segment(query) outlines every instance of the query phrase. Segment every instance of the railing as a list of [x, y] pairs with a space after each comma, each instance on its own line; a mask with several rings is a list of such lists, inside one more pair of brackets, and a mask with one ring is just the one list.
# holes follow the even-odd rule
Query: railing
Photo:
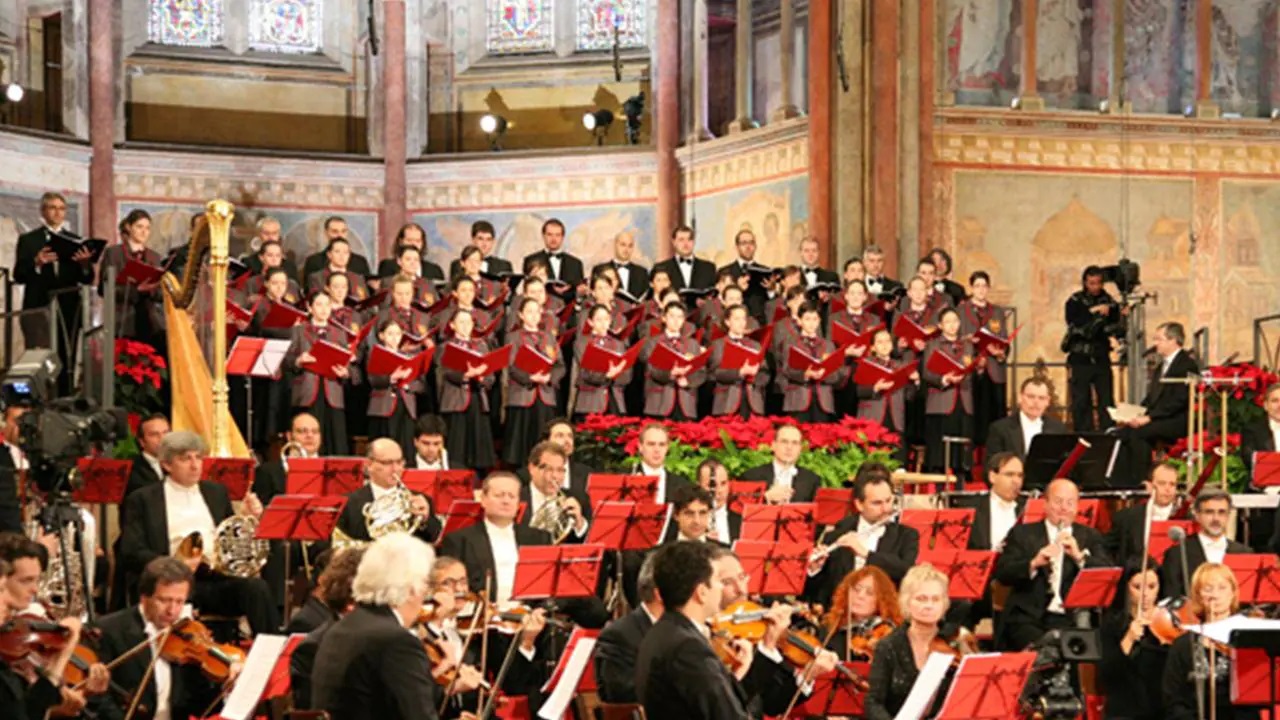
[[1274, 314], [1253, 319], [1253, 364], [1273, 370], [1280, 364], [1280, 337], [1273, 342], [1269, 341], [1267, 329], [1271, 328], [1280, 336], [1280, 314]]

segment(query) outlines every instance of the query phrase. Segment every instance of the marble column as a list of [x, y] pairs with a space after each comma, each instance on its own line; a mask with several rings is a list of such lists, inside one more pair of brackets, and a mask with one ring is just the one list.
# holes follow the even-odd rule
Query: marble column
[[681, 206], [680, 168], [675, 153], [680, 134], [680, 0], [658, 0], [656, 59], [656, 98], [651, 112], [655, 122], [654, 135], [657, 160], [657, 180], [656, 237], [657, 259], [664, 259], [671, 256], [669, 233], [681, 220]]
[[896, 2], [873, 2], [871, 6], [871, 102], [871, 193], [872, 239], [890, 256], [896, 257], [899, 240], [900, 126], [899, 65], [902, 6]]
[[1045, 107], [1044, 101], [1038, 94], [1037, 67], [1037, 34], [1038, 0], [1022, 0], [1022, 57], [1020, 73], [1019, 108], [1028, 111], [1043, 111]]
[[1213, 39], [1212, 16], [1212, 0], [1197, 0], [1195, 7], [1195, 37], [1196, 63], [1195, 76], [1196, 88], [1195, 115], [1199, 118], [1215, 118], [1220, 116], [1220, 109], [1212, 98], [1212, 45]]
[[780, 0], [780, 42], [779, 53], [781, 65], [780, 104], [770, 115], [769, 121], [773, 122], [798, 117], [801, 113], [795, 103], [793, 86], [795, 45], [795, 21], [794, 0]]
[[735, 30], [735, 93], [736, 115], [729, 125], [728, 129], [730, 133], [737, 133], [758, 127], [753, 118], [753, 103], [752, 0], [737, 0], [737, 6]]
[[700, 140], [709, 140], [715, 137], [709, 128], [709, 96], [708, 92], [709, 60], [709, 24], [707, 0], [694, 0], [693, 47], [693, 61], [692, 65], [693, 83], [693, 120], [692, 139]]
[[113, 26], [114, 12], [111, 0], [91, 0], [89, 4], [89, 107], [91, 156], [89, 184], [89, 236], [115, 241], [118, 236], [114, 189], [114, 176], [115, 100], [116, 74], [113, 41], [115, 35]]
[[407, 196], [406, 185], [406, 133], [405, 0], [384, 0], [384, 18], [382, 51], [383, 83], [383, 102], [384, 208], [377, 246], [380, 256], [388, 256], [392, 251], [391, 244], [396, 234], [405, 221]]
[[919, 15], [919, 46], [920, 50], [919, 85], [918, 164], [918, 194], [919, 210], [918, 231], [919, 245], [923, 246], [926, 242], [933, 243], [935, 238], [940, 238], [935, 196], [934, 151], [934, 116], [937, 94], [937, 52], [939, 45], [936, 35], [936, 6], [934, 0], [920, 0]]
[[[818, 239], [822, 264], [828, 267], [836, 256], [836, 247], [833, 235], [831, 188], [832, 180], [832, 88], [834, 47], [833, 8], [834, 0], [811, 0], [809, 7], [809, 108], [810, 112], [808, 141], [809, 147], [809, 235]], [[800, 238], [792, 238], [793, 244], [799, 243]]]

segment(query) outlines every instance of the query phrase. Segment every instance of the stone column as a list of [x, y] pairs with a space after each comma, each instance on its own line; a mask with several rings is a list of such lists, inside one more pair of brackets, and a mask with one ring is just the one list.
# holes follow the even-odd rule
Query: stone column
[[1127, 0], [1112, 0], [1111, 64], [1109, 75], [1108, 102], [1112, 113], [1124, 112], [1125, 94], [1126, 90], [1125, 85], [1126, 52], [1124, 24], [1126, 15]]
[[111, 0], [91, 0], [89, 4], [89, 110], [90, 120], [89, 135], [92, 152], [91, 156], [89, 186], [89, 234], [94, 237], [115, 241], [118, 237], [114, 189], [114, 142], [116, 126], [115, 117], [115, 88], [116, 76], [113, 40], [115, 35], [113, 26], [114, 14]]
[[1038, 94], [1037, 71], [1037, 34], [1038, 0], [1023, 0], [1022, 9], [1022, 54], [1019, 99], [1019, 109], [1031, 111], [1043, 111], [1045, 107], [1044, 101]]
[[737, 0], [737, 6], [735, 30], [735, 92], [736, 116], [727, 129], [731, 133], [737, 133], [758, 127], [753, 118], [752, 0]]
[[899, 241], [899, 216], [900, 151], [899, 147], [900, 131], [899, 65], [902, 6], [897, 2], [882, 3], [872, 0], [871, 9], [871, 139], [871, 191], [872, 240], [885, 250], [886, 257], [895, 256]]
[[376, 246], [381, 256], [390, 255], [394, 235], [405, 221], [407, 196], [406, 187], [406, 145], [405, 0], [384, 0], [383, 55], [383, 95], [384, 204], [382, 225]]
[[709, 140], [715, 137], [708, 126], [709, 116], [708, 78], [709, 72], [708, 64], [709, 26], [707, 0], [694, 0], [693, 49], [693, 125], [692, 134], [696, 140]]
[[680, 134], [680, 0], [658, 0], [656, 59], [656, 97], [651, 111], [655, 126], [653, 133], [657, 158], [657, 178], [656, 239], [657, 259], [664, 259], [671, 256], [669, 233], [680, 222], [681, 214], [680, 170], [675, 153]]
[[[834, 0], [811, 0], [809, 7], [809, 225], [809, 234], [819, 241], [822, 265], [829, 265], [836, 255], [831, 212], [832, 150], [832, 112], [833, 42], [834, 36], [832, 19]], [[799, 238], [792, 238], [792, 242], [798, 246]]]
[[780, 0], [780, 57], [781, 65], [780, 106], [771, 113], [769, 120], [773, 122], [798, 117], [801, 113], [795, 104], [793, 84], [795, 44], [795, 23], [794, 0]]
[[1213, 40], [1212, 21], [1212, 0], [1197, 0], [1195, 7], [1195, 22], [1196, 72], [1195, 76], [1196, 88], [1195, 115], [1199, 118], [1215, 118], [1220, 116], [1220, 109], [1212, 99], [1212, 44]]
[[937, 51], [939, 46], [936, 35], [936, 6], [934, 0], [920, 0], [919, 17], [919, 45], [920, 49], [918, 150], [919, 166], [918, 189], [919, 215], [918, 228], [919, 246], [939, 238], [935, 200], [934, 147], [934, 117], [937, 93]]

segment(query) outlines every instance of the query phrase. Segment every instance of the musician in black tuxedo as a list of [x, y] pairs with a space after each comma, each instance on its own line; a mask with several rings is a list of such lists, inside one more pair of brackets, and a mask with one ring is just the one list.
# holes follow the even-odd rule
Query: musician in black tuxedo
[[[345, 220], [338, 216], [329, 216], [324, 222], [324, 229], [326, 246], [324, 250], [311, 254], [305, 259], [302, 273], [297, 279], [305, 287], [307, 280], [315, 274], [322, 271], [330, 261], [329, 252], [335, 240], [341, 240], [348, 241], [348, 226]], [[345, 269], [362, 278], [367, 278], [372, 275], [368, 261], [364, 256], [352, 250]]]
[[1128, 448], [1129, 467], [1127, 476], [1118, 473], [1120, 482], [1148, 477], [1150, 471], [1152, 444], [1160, 441], [1172, 443], [1185, 436], [1187, 428], [1188, 394], [1185, 385], [1161, 382], [1165, 379], [1180, 379], [1199, 373], [1198, 363], [1183, 349], [1185, 331], [1181, 323], [1169, 322], [1159, 326], [1153, 336], [1153, 342], [1161, 362], [1151, 377], [1142, 404], [1147, 410], [1146, 415], [1131, 420], [1116, 430]]
[[[513, 267], [509, 261], [492, 255], [496, 244], [496, 235], [494, 227], [489, 221], [481, 220], [473, 223], [471, 227], [471, 243], [480, 249], [482, 254], [481, 272], [493, 275], [509, 274], [513, 272]], [[454, 259], [450, 265], [449, 276], [450, 282], [464, 273], [460, 259]]]
[[[484, 592], [487, 578], [491, 578], [490, 599], [499, 602], [510, 601], [513, 592], [520, 547], [530, 545], [550, 545], [552, 540], [547, 532], [516, 523], [521, 493], [521, 483], [515, 475], [507, 472], [494, 472], [483, 480], [480, 498], [485, 518], [473, 525], [444, 535], [440, 545], [440, 554], [461, 560], [466, 566], [471, 592]], [[589, 628], [601, 628], [609, 618], [603, 604], [597, 597], [561, 601], [558, 606], [579, 625]]]
[[443, 270], [440, 266], [427, 259], [427, 245], [424, 227], [416, 223], [406, 223], [399, 231], [395, 240], [393, 256], [379, 261], [377, 277], [381, 279], [389, 279], [400, 273], [401, 269], [398, 263], [399, 249], [405, 246], [415, 247], [419, 252], [421, 269], [418, 276], [428, 280], [438, 280], [442, 282], [446, 279]]
[[667, 273], [675, 290], [694, 289], [703, 290], [711, 288], [715, 285], [716, 273], [715, 265], [709, 261], [694, 256], [694, 232], [689, 226], [680, 225], [672, 232], [673, 256], [654, 265], [654, 272], [661, 270]]
[[[574, 491], [574, 497], [587, 497], [588, 478], [596, 470], [580, 462], [575, 462], [573, 458], [575, 444], [574, 425], [564, 417], [557, 417], [548, 422], [541, 435], [541, 440], [557, 443], [565, 452], [565, 471], [561, 479], [560, 485], [563, 489]], [[526, 486], [530, 481], [530, 473], [528, 467], [522, 467], [517, 472], [517, 476]], [[584, 508], [589, 508], [590, 502], [582, 504]]]
[[821, 479], [813, 471], [798, 467], [796, 463], [804, 446], [804, 438], [798, 426], [785, 424], [776, 428], [772, 448], [774, 459], [770, 463], [752, 468], [742, 473], [741, 479], [745, 481], [766, 481], [766, 500], [773, 504], [813, 502], [817, 490], [821, 485]]
[[1000, 549], [1011, 529], [1016, 526], [1025, 506], [1025, 498], [1020, 494], [1024, 479], [1024, 465], [1016, 454], [1008, 452], [987, 456], [987, 481], [991, 491], [976, 496], [976, 501], [972, 506], [975, 512], [967, 549], [987, 551]]
[[[828, 606], [839, 582], [849, 573], [866, 565], [878, 566], [896, 583], [900, 582], [910, 567], [915, 564], [919, 548], [919, 535], [916, 530], [893, 521], [894, 492], [889, 470], [882, 464], [868, 461], [860, 467], [853, 486], [857, 514], [849, 516], [825, 532], [817, 545], [829, 547], [830, 553], [810, 563], [805, 589], [805, 597]], [[824, 542], [827, 538], [835, 538], [829, 545]]]
[[[163, 414], [156, 413], [139, 422], [138, 435], [139, 455], [132, 460], [130, 472], [126, 485], [124, 497], [119, 507], [120, 517], [120, 524], [122, 528], [128, 521], [126, 500], [136, 491], [144, 487], [159, 484], [163, 481], [164, 471], [158, 459], [160, 444], [164, 436], [170, 432], [170, 424]], [[121, 563], [117, 563], [112, 572], [112, 610], [122, 609], [126, 603], [126, 574]], [[120, 539], [118, 535], [113, 544], [114, 557], [120, 557]], [[7, 459], [0, 454], [0, 466]]]
[[[143, 568], [139, 584], [140, 603], [102, 617], [97, 621], [101, 634], [96, 645], [97, 654], [102, 662], [111, 662], [155, 635], [179, 623], [184, 605], [189, 597], [194, 580], [190, 568], [177, 558], [160, 556], [152, 560]], [[155, 717], [158, 710], [167, 709], [170, 718], [201, 717], [220, 690], [203, 675], [197, 664], [175, 664], [157, 658], [155, 669], [148, 673], [151, 653], [141, 651], [112, 669], [112, 681], [127, 692], [139, 687], [146, 676], [147, 681], [139, 703], [151, 711], [143, 716]], [[129, 702], [115, 693], [105, 693], [94, 698], [91, 708], [104, 720], [120, 720], [129, 712]], [[239, 663], [230, 668], [232, 682], [239, 673]], [[163, 674], [165, 682], [157, 682], [158, 674]]]
[[1264, 395], [1264, 407], [1267, 417], [1245, 426], [1241, 431], [1241, 456], [1247, 468], [1252, 471], [1255, 452], [1275, 452], [1280, 446], [1280, 382], [1267, 388]]
[[992, 422], [987, 433], [986, 450], [988, 455], [1006, 452], [1014, 453], [1021, 460], [1025, 460], [1033, 438], [1040, 434], [1066, 434], [1068, 430], [1064, 423], [1046, 413], [1051, 400], [1048, 382], [1042, 378], [1032, 377], [1023, 381], [1020, 387], [1018, 401], [1019, 412]]
[[616, 236], [614, 242], [614, 258], [607, 262], [595, 265], [591, 270], [592, 277], [604, 267], [613, 267], [618, 274], [620, 284], [619, 290], [624, 291], [633, 298], [639, 300], [649, 289], [649, 274], [647, 269], [634, 261], [635, 241], [633, 234], [629, 231], [623, 231]]
[[[67, 201], [61, 194], [49, 192], [41, 196], [41, 226], [18, 236], [12, 277], [15, 283], [24, 286], [22, 305], [24, 311], [45, 308], [56, 298], [68, 342], [60, 337], [58, 345], [59, 353], [63, 366], [59, 386], [64, 392], [69, 390], [74, 366], [77, 336], [81, 318], [79, 295], [69, 289], [92, 282], [94, 273], [92, 252], [82, 247], [70, 261], [61, 261], [50, 246], [52, 236], [56, 233], [78, 238], [66, 225]], [[30, 313], [19, 317], [26, 348], [49, 348], [51, 343], [49, 319], [42, 314]]]
[[636, 661], [638, 652], [645, 636], [664, 612], [662, 598], [658, 595], [653, 576], [655, 554], [650, 554], [643, 562], [636, 581], [639, 604], [628, 614], [612, 621], [604, 628], [598, 637], [594, 657], [594, 665], [600, 700], [609, 703], [637, 703], [636, 682]]
[[[366, 506], [400, 487], [404, 464], [403, 450], [395, 440], [388, 438], [377, 438], [369, 443], [365, 461], [365, 472], [368, 482], [348, 495], [348, 499], [337, 524], [337, 529], [355, 540], [366, 541], [372, 539], [364, 513]], [[442, 533], [442, 524], [433, 512], [428, 498], [418, 493], [411, 493], [409, 503], [410, 512], [419, 519], [415, 535], [426, 542], [433, 543]]]
[[995, 578], [1011, 588], [996, 630], [996, 649], [1017, 651], [1040, 639], [1048, 630], [1073, 627], [1073, 620], [1063, 607], [1063, 602], [1080, 570], [1089, 567], [1100, 567], [1110, 565], [1103, 538], [1095, 529], [1075, 521], [1079, 497], [1079, 489], [1069, 479], [1056, 479], [1046, 489], [1045, 518], [1043, 522], [1017, 524], [1008, 534], [994, 571]]
[[1106, 537], [1108, 553], [1117, 564], [1123, 566], [1133, 563], [1140, 564], [1147, 545], [1147, 539], [1152, 522], [1169, 520], [1177, 510], [1177, 500], [1179, 468], [1168, 462], [1162, 462], [1154, 467], [1150, 477], [1143, 482], [1149, 493], [1147, 501], [1113, 513], [1111, 529]]
[[327, 712], [330, 717], [354, 720], [436, 720], [439, 696], [431, 664], [420, 639], [410, 632], [426, 602], [431, 600], [440, 611], [451, 611], [455, 605], [454, 590], [433, 587], [430, 582], [434, 555], [429, 545], [402, 533], [391, 533], [370, 544], [360, 564], [354, 584], [355, 608], [326, 631], [316, 654], [311, 680], [313, 709]]
[[524, 257], [522, 273], [528, 274], [530, 266], [539, 260], [545, 261], [551, 270], [547, 279], [567, 283], [575, 288], [585, 281], [584, 265], [581, 260], [563, 249], [566, 234], [565, 227], [560, 220], [553, 218], [543, 222], [541, 232], [545, 248]]
[[699, 464], [696, 473], [697, 482], [699, 486], [710, 493], [713, 502], [708, 531], [708, 536], [720, 542], [730, 544], [739, 539], [741, 533], [742, 515], [728, 508], [729, 486], [729, 479], [727, 470], [722, 463], [712, 458], [708, 458]]
[[[145, 566], [155, 558], [175, 555], [186, 538], [193, 533], [199, 533], [203, 548], [213, 548], [215, 527], [234, 513], [226, 488], [219, 484], [200, 480], [206, 447], [202, 438], [192, 431], [169, 432], [161, 442], [159, 459], [166, 475], [165, 482], [139, 489], [126, 500], [127, 515], [133, 520], [122, 527], [120, 547], [127, 578], [140, 575]], [[279, 619], [270, 590], [262, 577], [241, 578], [202, 570], [197, 576], [191, 592], [191, 604], [205, 613], [246, 617], [254, 634], [279, 630]], [[244, 498], [243, 513], [258, 517], [262, 511], [261, 502], [250, 491]], [[183, 559], [193, 571], [201, 566], [202, 557], [196, 556]]]
[[640, 461], [633, 470], [633, 474], [639, 474], [658, 478], [656, 502], [667, 502], [672, 488], [691, 482], [685, 476], [668, 471], [665, 466], [669, 445], [669, 435], [665, 426], [656, 422], [644, 425], [639, 436], [639, 449]]
[[807, 288], [812, 288], [818, 285], [830, 284], [840, 286], [841, 282], [839, 275], [833, 271], [820, 266], [820, 248], [817, 238], [807, 237], [801, 240], [799, 247], [801, 258], [801, 276]]
[[888, 277], [884, 275], [885, 255], [882, 248], [874, 244], [865, 248], [861, 257], [865, 273], [863, 280], [870, 295], [877, 298], [884, 296], [896, 296], [901, 294], [905, 289], [902, 283]]
[[[752, 268], [766, 269], [756, 263], [755, 258], [757, 243], [754, 233], [748, 229], [741, 229], [735, 237], [735, 246], [738, 256], [735, 260], [719, 269], [718, 273], [727, 272], [743, 290], [743, 301], [750, 315], [763, 325], [766, 321], [765, 310], [769, 297], [769, 290], [766, 286], [766, 276], [759, 273], [751, 273]], [[740, 279], [747, 277], [746, 282]]]
[[559, 503], [561, 513], [568, 518], [565, 522], [571, 528], [562, 541], [570, 543], [583, 543], [587, 537], [591, 515], [591, 503], [584, 489], [562, 486], [568, 456], [560, 445], [549, 441], [541, 441], [531, 449], [525, 472], [530, 481], [521, 485], [521, 502], [525, 504], [526, 511], [518, 523], [529, 528], [533, 520], [547, 503]]
[[21, 405], [10, 405], [4, 409], [3, 441], [0, 445], [0, 532], [26, 533], [22, 518], [22, 509], [18, 494], [21, 467], [27, 463], [26, 456], [20, 448], [20, 436], [19, 419], [29, 409]]
[[[1222, 563], [1225, 554], [1241, 554], [1253, 552], [1248, 546], [1228, 538], [1227, 531], [1232, 502], [1229, 492], [1217, 487], [1203, 489], [1196, 497], [1193, 504], [1194, 518], [1200, 529], [1196, 535], [1187, 537], [1182, 543], [1171, 546], [1166, 552], [1162, 560], [1161, 577], [1161, 593], [1164, 598], [1173, 598], [1185, 596], [1190, 588], [1186, 578], [1194, 575], [1197, 568], [1206, 562]], [[1182, 549], [1184, 545], [1186, 552], [1187, 576], [1182, 573]]]

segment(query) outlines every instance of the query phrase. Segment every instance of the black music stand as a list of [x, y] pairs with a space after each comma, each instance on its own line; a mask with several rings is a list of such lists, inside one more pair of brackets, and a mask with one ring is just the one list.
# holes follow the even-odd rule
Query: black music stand
[[1055, 474], [1078, 444], [1078, 440], [1082, 438], [1092, 444], [1073, 469], [1069, 476], [1082, 490], [1105, 490], [1113, 487], [1108, 475], [1118, 446], [1118, 437], [1099, 433], [1063, 434], [1040, 433], [1033, 438], [1025, 462], [1025, 477], [1024, 490], [1044, 490], [1053, 479]]

